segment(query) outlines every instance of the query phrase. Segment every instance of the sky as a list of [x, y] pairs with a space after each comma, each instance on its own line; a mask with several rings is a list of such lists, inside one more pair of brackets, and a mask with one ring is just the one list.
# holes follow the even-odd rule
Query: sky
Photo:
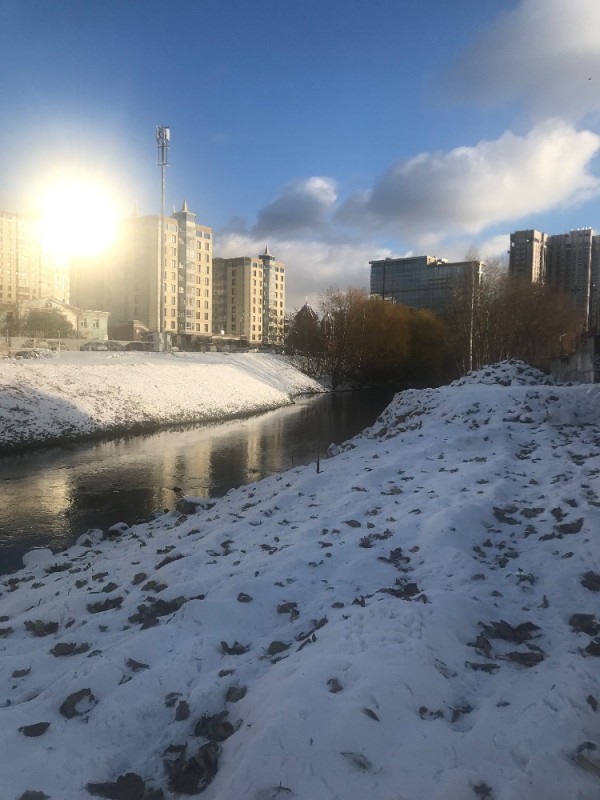
[[267, 243], [276, 257], [288, 264], [287, 306], [290, 311], [318, 298], [330, 285], [368, 287], [370, 259], [421, 253], [458, 260], [475, 247], [485, 259], [507, 252], [510, 231], [534, 227], [553, 234], [579, 227], [600, 227], [600, 4], [595, 0], [469, 0], [454, 5], [442, 0], [252, 0], [178, 0], [169, 4], [150, 0], [2, 0], [0, 10], [3, 44], [0, 54], [0, 101], [4, 131], [0, 151], [0, 209], [24, 212], [36, 210], [45, 187], [68, 176], [85, 176], [112, 193], [122, 214], [160, 212], [160, 171], [156, 165], [155, 125], [171, 127], [170, 165], [167, 170], [166, 208], [187, 202], [199, 221], [215, 230], [215, 256], [256, 255]]

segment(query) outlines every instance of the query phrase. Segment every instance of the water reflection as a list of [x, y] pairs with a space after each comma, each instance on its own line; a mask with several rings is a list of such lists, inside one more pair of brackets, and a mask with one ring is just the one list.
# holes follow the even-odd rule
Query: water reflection
[[230, 489], [314, 460], [332, 442], [340, 443], [372, 423], [391, 398], [391, 393], [360, 393], [332, 394], [299, 400], [293, 406], [244, 420], [84, 445], [77, 445], [0, 459], [0, 573], [19, 567], [21, 554], [33, 546], [66, 547], [82, 532], [91, 527], [105, 528], [120, 520], [131, 524], [164, 509], [172, 509], [181, 494], [214, 497], [222, 496]]

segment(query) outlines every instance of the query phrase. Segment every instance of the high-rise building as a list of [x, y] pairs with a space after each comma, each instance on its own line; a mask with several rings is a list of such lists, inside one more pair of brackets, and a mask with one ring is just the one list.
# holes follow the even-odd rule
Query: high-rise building
[[110, 312], [112, 325], [138, 320], [152, 330], [160, 330], [171, 333], [181, 343], [211, 337], [212, 330], [212, 229], [196, 223], [196, 217], [184, 201], [182, 209], [165, 219], [163, 229], [164, 269], [161, 277], [160, 216], [132, 216], [122, 222], [116, 242], [112, 249], [90, 263], [89, 259], [75, 261], [72, 266], [71, 293], [73, 302], [81, 307], [102, 309]]
[[254, 257], [213, 258], [213, 333], [243, 338], [250, 344], [274, 346], [282, 346], [284, 341], [285, 281], [286, 265], [276, 260], [267, 247], [262, 255]]
[[548, 235], [533, 229], [514, 232], [510, 237], [510, 271], [513, 276], [535, 282], [544, 282], [546, 277], [546, 256]]
[[566, 292], [572, 299], [574, 307], [581, 315], [588, 330], [600, 332], [600, 236], [591, 228], [573, 229], [563, 234], [547, 235], [537, 231], [518, 231], [511, 234], [511, 245], [509, 261], [509, 275], [543, 283]]
[[41, 243], [39, 222], [35, 217], [9, 212], [0, 212], [0, 304], [13, 307], [17, 313], [31, 301], [41, 298], [53, 298], [62, 302], [69, 303], [69, 278], [68, 265], [60, 262], [52, 253], [45, 251]]
[[370, 294], [388, 300], [418, 309], [428, 309], [442, 316], [448, 311], [452, 290], [471, 291], [480, 284], [483, 265], [478, 261], [449, 262], [432, 256], [426, 255], [402, 258], [389, 258], [371, 261]]

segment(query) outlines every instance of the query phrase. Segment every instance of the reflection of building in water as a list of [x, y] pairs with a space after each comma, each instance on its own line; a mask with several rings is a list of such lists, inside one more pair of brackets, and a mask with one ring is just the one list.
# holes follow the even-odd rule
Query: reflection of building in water
[[[190, 437], [177, 448], [162, 448], [157, 460], [159, 465], [158, 474], [162, 475], [162, 481], [166, 487], [162, 504], [166, 507], [174, 507], [181, 492], [206, 497], [210, 496], [211, 476], [212, 472], [210, 439], [196, 441], [195, 432], [190, 431]], [[195, 486], [192, 493], [185, 487], [190, 485]], [[169, 439], [170, 434], [166, 433], [164, 438]]]
[[[27, 480], [27, 489], [25, 493], [20, 481], [4, 481], [2, 491], [3, 502], [12, 508], [13, 527], [20, 527], [13, 520], [21, 520], [23, 527], [30, 530], [34, 527], [39, 538], [38, 544], [45, 544], [44, 539], [52, 537], [60, 545], [65, 547], [70, 544], [71, 532], [66, 524], [58, 531], [47, 531], [45, 521], [49, 518], [63, 518], [70, 513], [71, 496], [70, 477], [68, 471], [50, 471], [46, 470], [29, 476]], [[12, 486], [18, 494], [11, 498]]]

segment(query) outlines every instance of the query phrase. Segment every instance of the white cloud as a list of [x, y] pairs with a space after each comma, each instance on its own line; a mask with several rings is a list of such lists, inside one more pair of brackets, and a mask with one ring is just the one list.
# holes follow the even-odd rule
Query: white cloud
[[338, 194], [335, 182], [327, 177], [314, 176], [303, 180], [297, 180], [287, 185], [274, 201], [259, 211], [253, 233], [263, 236], [295, 237], [309, 234], [314, 236], [316, 232], [325, 233], [328, 225], [328, 215], [337, 200]]
[[596, 0], [523, 0], [514, 10], [502, 13], [492, 25], [479, 36], [465, 53], [437, 79], [437, 88], [452, 99], [489, 104], [520, 100], [539, 118], [558, 116], [575, 120], [600, 110], [600, 48], [598, 44], [600, 29], [600, 3]]
[[338, 211], [338, 219], [343, 223], [393, 232], [401, 237], [443, 237], [465, 234], [473, 235], [492, 225], [588, 199], [600, 193], [600, 180], [590, 172], [590, 162], [600, 150], [600, 136], [590, 131], [577, 131], [571, 126], [556, 119], [535, 127], [526, 137], [507, 132], [495, 141], [483, 141], [472, 147], [460, 147], [445, 153], [424, 153], [393, 166], [377, 180], [369, 191], [349, 198]]
[[[277, 259], [285, 263], [288, 267], [286, 283], [286, 309], [290, 311], [301, 307], [307, 298], [310, 304], [317, 308], [319, 296], [332, 284], [344, 289], [351, 286], [369, 289], [370, 270], [369, 261], [391, 255], [391, 250], [366, 243], [354, 245], [339, 243], [333, 244], [314, 241], [269, 238], [269, 249]], [[255, 256], [264, 250], [264, 239], [239, 233], [225, 233], [215, 239], [215, 254], [220, 257]]]

